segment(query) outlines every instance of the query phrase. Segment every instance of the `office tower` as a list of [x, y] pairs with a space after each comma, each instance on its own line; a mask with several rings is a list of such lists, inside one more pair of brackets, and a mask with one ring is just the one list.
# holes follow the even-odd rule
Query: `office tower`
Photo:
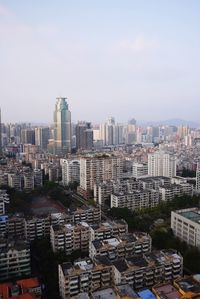
[[50, 131], [49, 127], [38, 127], [40, 128], [35, 128], [35, 144], [39, 146], [40, 146], [41, 149], [45, 150], [47, 149], [48, 141], [50, 138]]
[[1, 117], [1, 108], [0, 110], [0, 157], [2, 154], [2, 130]]
[[171, 177], [176, 176], [176, 159], [175, 155], [166, 153], [161, 151], [159, 151], [148, 155], [148, 175], [153, 176], [164, 176]]
[[23, 129], [21, 132], [21, 143], [24, 144], [30, 144], [34, 145], [35, 143], [35, 130], [33, 129]]
[[70, 153], [71, 151], [71, 113], [68, 108], [68, 104], [66, 100], [66, 98], [60, 97], [58, 97], [57, 100], [55, 107], [54, 118], [54, 150], [55, 154], [63, 154]]
[[75, 129], [76, 135], [76, 148], [79, 149], [84, 149], [82, 150], [88, 149], [92, 149], [93, 145], [93, 131], [91, 128], [91, 123], [85, 122], [78, 122], [78, 124], [76, 126], [76, 131]]

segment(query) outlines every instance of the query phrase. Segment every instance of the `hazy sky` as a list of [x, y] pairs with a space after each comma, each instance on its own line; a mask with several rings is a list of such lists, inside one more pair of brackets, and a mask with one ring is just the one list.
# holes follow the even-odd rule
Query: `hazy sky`
[[174, 118], [181, 118], [199, 121], [200, 117], [200, 0], [79, 0], [59, 0], [55, 1], [51, 0], [0, 0], [0, 105], [2, 109], [2, 119], [6, 122], [21, 121], [52, 122], [56, 96], [67, 96], [73, 120], [102, 121], [112, 115], [120, 122], [125, 121], [131, 117], [138, 119], [155, 120]]

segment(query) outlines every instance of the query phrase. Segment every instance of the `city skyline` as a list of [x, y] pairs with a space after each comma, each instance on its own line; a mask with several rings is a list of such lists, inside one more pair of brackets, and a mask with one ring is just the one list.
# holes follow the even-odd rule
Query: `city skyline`
[[[98, 123], [113, 114], [120, 123], [132, 117], [142, 120], [159, 120], [173, 118], [199, 121], [198, 111], [200, 107], [198, 80], [200, 73], [199, 49], [200, 45], [199, 28], [199, 13], [200, 3], [195, 0], [191, 2], [177, 0], [164, 3], [156, 1], [125, 1], [121, 3], [117, 1], [102, 1], [98, 3], [91, 1], [78, 2], [60, 1], [58, 3], [40, 2], [29, 3], [21, 0], [16, 3], [9, 1], [1, 1], [0, 8], [0, 36], [2, 43], [0, 51], [1, 59], [0, 66], [1, 94], [2, 122], [28, 121], [34, 122], [36, 118], [40, 122], [51, 122], [55, 98], [59, 95], [68, 97], [74, 121], [80, 120], [87, 120]], [[12, 107], [17, 104], [17, 114]]]

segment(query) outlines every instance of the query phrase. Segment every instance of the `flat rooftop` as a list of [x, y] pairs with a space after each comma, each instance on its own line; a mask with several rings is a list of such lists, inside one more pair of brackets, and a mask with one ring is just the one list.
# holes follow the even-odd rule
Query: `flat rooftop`
[[200, 293], [200, 284], [195, 280], [191, 277], [187, 277], [189, 278], [184, 278], [177, 281], [176, 282], [176, 283], [180, 288], [181, 289], [185, 292]]
[[178, 214], [192, 221], [200, 224], [200, 209], [195, 209], [197, 210], [186, 211], [182, 211], [178, 212]]
[[154, 288], [156, 295], [158, 295], [160, 299], [177, 299], [181, 297], [182, 296], [172, 284], [162, 284], [164, 285], [160, 285], [156, 287], [154, 287]]
[[117, 288], [117, 291], [120, 297], [126, 297], [130, 298], [135, 299], [139, 297], [137, 293], [133, 290], [129, 284], [122, 284], [124, 285], [119, 285], [115, 288]]
[[156, 297], [149, 289], [145, 289], [145, 290], [138, 292], [139, 296], [143, 299], [156, 299]]
[[112, 288], [108, 288], [106, 289], [94, 292], [92, 294], [91, 298], [94, 299], [117, 299], [117, 295], [113, 289]]

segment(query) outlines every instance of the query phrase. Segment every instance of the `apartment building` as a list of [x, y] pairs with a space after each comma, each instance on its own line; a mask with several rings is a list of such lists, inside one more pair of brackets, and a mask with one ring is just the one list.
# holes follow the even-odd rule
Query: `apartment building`
[[82, 208], [78, 208], [74, 211], [72, 211], [70, 212], [73, 218], [73, 223], [86, 222], [89, 224], [96, 223], [100, 222], [101, 220], [101, 209], [98, 207], [80, 207]]
[[151, 238], [148, 234], [140, 232], [138, 233], [128, 233], [119, 237], [112, 238], [101, 240], [94, 240], [90, 242], [89, 255], [92, 260], [96, 257], [94, 256], [101, 257], [105, 257], [105, 256], [111, 261], [116, 260], [122, 258], [127, 258], [134, 255], [140, 255], [144, 253], [152, 251], [151, 250], [151, 242], [152, 242]]
[[57, 252], [61, 250], [65, 252], [67, 256], [68, 255], [69, 255], [75, 250], [80, 250], [84, 252], [88, 252], [89, 248], [89, 226], [86, 222], [82, 222], [76, 225], [68, 224], [51, 226], [50, 231], [50, 235], [51, 245], [54, 252]]
[[111, 196], [112, 193], [117, 192], [115, 193], [124, 192], [131, 192], [138, 189], [138, 183], [135, 178], [125, 178], [121, 179], [115, 180], [110, 180], [94, 184], [94, 200], [99, 204], [103, 206], [104, 206], [106, 202], [107, 200], [107, 205], [110, 200]]
[[148, 175], [151, 176], [162, 176], [171, 177], [176, 176], [176, 159], [175, 155], [163, 152], [164, 151], [160, 151], [150, 154], [148, 154]]
[[16, 277], [29, 275], [31, 274], [30, 257], [30, 247], [28, 243], [24, 240], [19, 239], [17, 240], [1, 239], [0, 246], [0, 281], [13, 278]]
[[94, 188], [94, 184], [96, 183], [114, 179], [120, 178], [122, 174], [123, 166], [122, 159], [119, 157], [109, 154], [96, 154], [94, 155], [87, 155], [83, 157], [80, 158], [80, 188], [78, 189], [80, 194], [86, 198], [89, 198], [92, 194], [92, 192]]
[[111, 208], [113, 207], [124, 208], [128, 208], [132, 210], [139, 210], [145, 208], [149, 208], [154, 207], [158, 205], [160, 201], [160, 196], [158, 191], [156, 190], [150, 189], [152, 190], [135, 190], [131, 192], [127, 193], [123, 193], [123, 192], [116, 194], [118, 193], [111, 194]]
[[112, 237], [117, 237], [128, 233], [128, 227], [127, 223], [123, 220], [117, 220], [115, 221], [110, 221], [99, 223], [92, 224], [89, 226], [90, 234], [90, 239], [91, 241], [96, 240], [101, 240], [108, 239]]
[[135, 178], [139, 178], [143, 176], [147, 176], [148, 174], [148, 164], [146, 163], [141, 163], [133, 162], [132, 165], [132, 176]]
[[9, 198], [8, 194], [7, 194], [6, 190], [0, 190], [0, 215], [4, 215], [5, 213], [5, 209], [7, 204], [8, 205], [10, 201]]
[[184, 241], [188, 244], [194, 246], [200, 247], [200, 209], [198, 208], [187, 208], [189, 209], [184, 209], [171, 212], [171, 229], [172, 229], [175, 236]]
[[101, 288], [105, 287], [110, 287], [112, 280], [112, 266], [104, 263], [100, 261], [96, 262], [92, 262], [90, 258], [86, 258], [86, 259], [75, 262], [72, 266], [72, 263], [65, 263], [58, 265], [59, 285], [59, 290], [61, 298], [64, 299], [70, 298], [73, 296], [75, 296], [81, 292], [91, 293]]
[[77, 159], [61, 159], [60, 162], [62, 169], [62, 183], [65, 187], [66, 186], [71, 183], [78, 182], [76, 183], [80, 183], [80, 161]]
[[135, 289], [148, 288], [158, 283], [165, 282], [175, 279], [182, 276], [183, 266], [183, 259], [181, 255], [174, 250], [162, 250], [160, 251], [153, 251], [150, 253], [146, 253], [141, 256], [135, 256], [128, 258], [124, 259], [120, 259], [112, 262], [113, 268], [114, 282], [117, 286], [117, 284], [127, 283], [131, 285]]

